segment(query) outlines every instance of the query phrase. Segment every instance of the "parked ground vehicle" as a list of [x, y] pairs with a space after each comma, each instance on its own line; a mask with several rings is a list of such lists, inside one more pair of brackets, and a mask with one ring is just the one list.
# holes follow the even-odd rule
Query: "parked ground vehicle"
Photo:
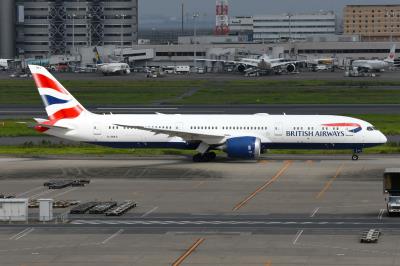
[[400, 168], [388, 168], [387, 170], [386, 168], [383, 178], [383, 193], [387, 195], [385, 199], [386, 200], [387, 208], [387, 212], [388, 216], [392, 216], [395, 214], [399, 214], [400, 212]]
[[178, 74], [189, 74], [190, 72], [190, 66], [187, 66], [183, 65], [181, 66], [176, 66], [175, 69], [175, 73]]

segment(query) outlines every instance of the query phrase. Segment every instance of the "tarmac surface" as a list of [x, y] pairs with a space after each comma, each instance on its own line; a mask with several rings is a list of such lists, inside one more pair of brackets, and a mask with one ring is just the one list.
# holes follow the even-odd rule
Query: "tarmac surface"
[[[399, 155], [361, 155], [360, 160], [354, 163], [347, 155], [324, 156], [320, 155], [267, 155], [259, 162], [245, 161], [231, 161], [221, 157], [214, 163], [195, 164], [185, 157], [167, 157], [139, 158], [127, 156], [87, 157], [80, 156], [31, 158], [0, 158], [0, 192], [33, 199], [46, 198], [78, 200], [82, 201], [133, 200], [138, 201], [138, 207], [120, 217], [110, 218], [103, 215], [68, 215], [68, 209], [54, 209], [57, 222], [37, 223], [38, 210], [30, 210], [30, 222], [21, 224], [4, 223], [0, 225], [0, 247], [1, 265], [174, 265], [232, 265], [400, 265], [399, 255], [400, 217], [386, 217], [384, 196], [382, 192], [382, 174], [385, 168], [399, 167]], [[84, 187], [49, 190], [42, 186], [43, 182], [55, 178], [65, 179], [78, 178], [91, 178], [91, 183]], [[382, 229], [383, 234], [377, 244], [360, 244], [361, 232], [372, 228]]]
[[[389, 71], [377, 73], [375, 77], [345, 77], [344, 70], [337, 70], [334, 72], [329, 71], [315, 72], [311, 72], [307, 70], [302, 70], [298, 73], [277, 75], [268, 75], [256, 77], [246, 77], [244, 74], [236, 72], [214, 73], [210, 73], [200, 74], [192, 73], [188, 75], [183, 75], [169, 74], [155, 79], [160, 80], [209, 80], [209, 79], [222, 81], [229, 80], [265, 80], [263, 79], [272, 80], [316, 80], [316, 76], [318, 80], [345, 80], [362, 81], [366, 80], [383, 81], [398, 81], [399, 70]], [[63, 80], [124, 80], [128, 81], [135, 80], [149, 80], [144, 73], [136, 72], [129, 75], [125, 75], [105, 76], [100, 73], [56, 73], [54, 74], [58, 79]], [[0, 71], [0, 79], [10, 79], [10, 73]], [[12, 78], [15, 79], [30, 79], [28, 78]], [[154, 81], [154, 78], [150, 79]]]

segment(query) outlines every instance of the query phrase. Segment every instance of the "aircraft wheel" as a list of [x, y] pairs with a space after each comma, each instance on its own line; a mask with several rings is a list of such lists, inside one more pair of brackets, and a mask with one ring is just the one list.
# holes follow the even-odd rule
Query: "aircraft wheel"
[[214, 152], [209, 152], [207, 153], [206, 154], [207, 158], [211, 161], [211, 160], [215, 160], [216, 158], [216, 153]]
[[357, 161], [359, 158], [359, 156], [355, 154], [352, 156], [352, 160], [355, 161]]
[[202, 162], [203, 161], [203, 157], [202, 154], [199, 153], [199, 154], [194, 155], [193, 158], [193, 162]]

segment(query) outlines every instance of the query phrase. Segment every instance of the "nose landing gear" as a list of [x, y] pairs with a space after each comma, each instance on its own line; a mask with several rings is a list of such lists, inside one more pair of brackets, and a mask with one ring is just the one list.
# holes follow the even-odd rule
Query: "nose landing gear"
[[362, 153], [362, 149], [360, 148], [356, 149], [353, 150], [352, 160], [355, 161], [359, 160], [359, 158], [358, 154]]

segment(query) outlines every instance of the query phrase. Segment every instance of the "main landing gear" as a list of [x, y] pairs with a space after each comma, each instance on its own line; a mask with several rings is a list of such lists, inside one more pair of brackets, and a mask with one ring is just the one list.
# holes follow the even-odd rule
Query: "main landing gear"
[[216, 157], [216, 153], [212, 152], [207, 152], [203, 154], [199, 153], [193, 156], [193, 161], [196, 162], [208, 162], [213, 161]]
[[362, 149], [354, 149], [352, 157], [352, 160], [355, 161], [359, 160], [359, 158], [358, 154], [362, 153]]

